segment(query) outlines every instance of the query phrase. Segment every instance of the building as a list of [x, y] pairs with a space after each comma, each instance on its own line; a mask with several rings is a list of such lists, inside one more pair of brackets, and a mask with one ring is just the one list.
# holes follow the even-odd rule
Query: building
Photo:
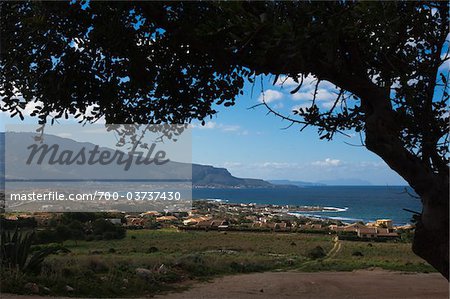
[[378, 233], [377, 230], [377, 228], [373, 227], [366, 227], [362, 228], [357, 228], [356, 232], [358, 237], [363, 238], [376, 238]]
[[392, 231], [392, 229], [384, 228], [377, 228], [377, 236], [385, 238], [394, 237], [394, 238], [400, 236], [397, 233]]
[[392, 220], [383, 219], [379, 223], [382, 227], [373, 225], [375, 226], [367, 226], [361, 223], [354, 223], [350, 225], [344, 226], [330, 225], [329, 228], [331, 231], [340, 232], [345, 232], [349, 233], [350, 232], [355, 233], [360, 238], [392, 238], [398, 237], [397, 233], [393, 231], [392, 227], [390, 228], [383, 226], [388, 226], [392, 224]]
[[183, 225], [187, 225], [185, 226], [191, 225], [195, 225], [201, 222], [206, 221], [211, 219], [211, 217], [201, 216], [202, 217], [190, 218], [183, 221]]
[[157, 217], [161, 216], [161, 213], [160, 213], [156, 211], [148, 211], [143, 213], [142, 213], [138, 216], [143, 217]]
[[392, 229], [393, 227], [393, 223], [391, 219], [379, 219], [375, 221], [375, 226], [385, 228]]
[[323, 229], [322, 224], [302, 224], [298, 226], [300, 227], [298, 228], [305, 230], [321, 230]]
[[161, 216], [156, 218], [156, 222], [168, 222], [177, 221], [178, 219], [177, 217], [173, 216]]
[[127, 217], [126, 220], [126, 226], [138, 228], [143, 228], [146, 224], [148, 222], [148, 218], [141, 218]]

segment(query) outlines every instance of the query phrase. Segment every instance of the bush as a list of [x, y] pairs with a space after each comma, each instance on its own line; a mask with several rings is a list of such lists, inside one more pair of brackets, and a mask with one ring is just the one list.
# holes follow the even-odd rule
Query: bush
[[88, 269], [94, 272], [95, 273], [102, 273], [107, 272], [109, 268], [106, 263], [101, 260], [97, 258], [91, 258], [88, 262]]
[[147, 253], [154, 253], [158, 251], [159, 251], [157, 247], [151, 246], [153, 247], [150, 247], [147, 251]]
[[35, 218], [32, 217], [28, 218], [20, 218], [20, 217], [16, 220], [11, 220], [5, 219], [2, 215], [0, 218], [0, 227], [5, 230], [13, 230], [17, 228], [36, 228], [37, 224]]
[[326, 254], [324, 250], [321, 246], [317, 246], [311, 250], [308, 254], [308, 258], [309, 257], [312, 259], [317, 259], [322, 258], [326, 256]]
[[46, 229], [37, 231], [35, 242], [37, 244], [61, 243], [67, 240], [82, 240], [86, 238], [86, 236], [83, 224], [80, 222], [75, 220], [67, 224], [58, 224], [52, 229]]
[[364, 256], [362, 252], [358, 251], [354, 251], [352, 254], [352, 256], [364, 257], [362, 256]]
[[33, 251], [31, 248], [32, 243], [35, 238], [35, 232], [24, 232], [17, 229], [11, 235], [11, 231], [2, 231], [0, 239], [0, 256], [1, 266], [13, 270], [18, 270], [22, 272], [38, 272], [42, 263], [47, 256], [61, 251], [68, 252], [68, 250], [59, 246], [47, 247], [43, 249]]
[[38, 231], [36, 233], [35, 243], [38, 244], [43, 244], [54, 243], [58, 242], [57, 236], [53, 230], [46, 230], [48, 229], [44, 230]]
[[92, 234], [96, 240], [103, 240], [120, 239], [124, 238], [126, 234], [126, 230], [120, 225], [116, 225], [106, 220], [102, 219], [98, 219], [92, 223]]

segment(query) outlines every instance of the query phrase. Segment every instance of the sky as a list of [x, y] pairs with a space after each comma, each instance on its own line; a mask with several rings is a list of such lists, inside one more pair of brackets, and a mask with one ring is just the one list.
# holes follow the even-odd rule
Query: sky
[[[406, 185], [405, 181], [396, 173], [388, 167], [384, 161], [361, 145], [361, 136], [352, 132], [346, 132], [347, 136], [337, 134], [332, 141], [320, 140], [316, 128], [309, 127], [300, 132], [300, 126], [293, 126], [286, 128], [290, 123], [272, 114], [267, 115], [268, 109], [263, 106], [250, 108], [264, 101], [273, 109], [284, 115], [292, 115], [292, 110], [301, 107], [310, 107], [316, 81], [314, 77], [308, 76], [304, 81], [301, 89], [294, 94], [289, 94], [298, 84], [291, 79], [280, 78], [273, 84], [274, 77], [264, 77], [254, 84], [246, 83], [243, 94], [236, 99], [236, 105], [230, 107], [216, 106], [217, 113], [203, 126], [198, 122], [194, 122], [192, 128], [192, 162], [226, 168], [235, 176], [249, 178], [294, 180], [311, 182], [332, 181], [336, 183], [348, 182], [377, 185]], [[337, 91], [331, 83], [322, 81], [317, 90], [316, 102], [320, 109], [329, 109], [337, 96]], [[5, 113], [0, 113], [0, 131], [4, 131], [6, 124], [30, 123], [34, 125], [38, 121], [26, 115], [24, 123], [17, 117], [12, 119]], [[441, 67], [440, 71], [449, 72], [450, 61], [446, 61]], [[70, 118], [67, 123], [76, 124]], [[443, 94], [439, 90], [436, 95]], [[31, 111], [31, 107], [27, 107], [27, 111]], [[449, 48], [445, 47], [445, 54]]]
[[[267, 77], [253, 86], [249, 82], [244, 89], [244, 94], [236, 99], [236, 105], [231, 107], [216, 106], [218, 113], [203, 126], [197, 122], [192, 126], [192, 162], [226, 168], [236, 177], [271, 179], [283, 179], [312, 182], [343, 180], [364, 184], [385, 185], [405, 185], [405, 181], [393, 171], [377, 156], [361, 145], [360, 136], [351, 132], [347, 136], [337, 135], [332, 141], [320, 140], [316, 128], [308, 128], [301, 132], [299, 126], [285, 127], [290, 124], [273, 115], [267, 115], [267, 108], [261, 106], [251, 109], [256, 104], [261, 103], [262, 99], [274, 109], [288, 116], [295, 107], [304, 107], [310, 105], [314, 88], [314, 78], [307, 77], [302, 88], [294, 95], [289, 94], [296, 84], [292, 79], [285, 81], [281, 77], [274, 86], [272, 78]], [[319, 85], [317, 100], [319, 107], [324, 109], [330, 106], [336, 97], [336, 91], [332, 83], [324, 82]], [[1, 113], [0, 130], [4, 131], [5, 124], [23, 123], [17, 118], [11, 118], [5, 113]], [[26, 115], [25, 123], [35, 124], [37, 120]], [[70, 119], [68, 124], [75, 124]]]
[[[217, 115], [207, 122], [205, 126], [195, 126], [193, 130], [193, 161], [197, 163], [225, 167], [235, 176], [268, 179], [283, 179], [313, 182], [336, 180], [358, 180], [377, 185], [403, 185], [407, 183], [386, 165], [380, 158], [362, 146], [359, 135], [349, 132], [349, 136], [338, 135], [332, 141], [320, 140], [316, 128], [308, 128], [300, 132], [301, 126], [293, 126], [286, 128], [290, 123], [272, 114], [267, 115], [267, 107], [261, 106], [251, 109], [252, 106], [261, 102], [262, 98], [260, 82], [253, 87], [248, 84], [243, 95], [238, 98], [235, 106], [220, 109]], [[306, 80], [298, 93], [291, 95], [290, 91], [295, 88], [293, 80], [273, 85], [269, 79], [264, 81], [264, 100], [274, 109], [288, 116], [294, 108], [310, 106], [314, 87], [314, 80]], [[317, 101], [320, 108], [330, 107], [336, 97], [335, 88], [329, 83], [324, 83], [319, 86]], [[279, 78], [280, 83], [284, 80]]]

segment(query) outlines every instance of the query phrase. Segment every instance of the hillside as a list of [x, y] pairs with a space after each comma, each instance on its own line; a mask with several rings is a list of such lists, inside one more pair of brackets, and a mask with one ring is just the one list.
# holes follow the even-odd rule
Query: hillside
[[[166, 178], [181, 179], [191, 176], [184, 173], [192, 170], [192, 183], [194, 188], [278, 188], [287, 186], [275, 185], [261, 179], [241, 178], [234, 177], [226, 168], [219, 168], [207, 165], [194, 164], [190, 165], [184, 163], [170, 162], [162, 168], [155, 169], [154, 167], [137, 167], [131, 170], [127, 174], [127, 179], [149, 178], [156, 179]], [[19, 179], [30, 178], [30, 172], [36, 171], [36, 173], [31, 173], [31, 177], [38, 177], [42, 179], [60, 177], [66, 179], [86, 179], [85, 174], [89, 173], [92, 179], [117, 179], [114, 174], [118, 172], [118, 165], [108, 165], [96, 168], [91, 166], [87, 172], [88, 167], [77, 167], [72, 169], [68, 174], [64, 166], [54, 165], [43, 170], [40, 168], [30, 169], [27, 167], [17, 167], [11, 168], [8, 174], [8, 179]], [[27, 152], [24, 149], [29, 145], [32, 138], [31, 133], [9, 133], [14, 135], [12, 148], [19, 150], [6, 153], [6, 158], [10, 161], [25, 161]], [[96, 146], [91, 143], [83, 143], [70, 139], [47, 134], [46, 139], [47, 144], [57, 143], [63, 148], [70, 149], [76, 151], [83, 147], [88, 151]], [[4, 167], [5, 133], [0, 133], [0, 151], [2, 154], [0, 160], [0, 175], [4, 176]]]

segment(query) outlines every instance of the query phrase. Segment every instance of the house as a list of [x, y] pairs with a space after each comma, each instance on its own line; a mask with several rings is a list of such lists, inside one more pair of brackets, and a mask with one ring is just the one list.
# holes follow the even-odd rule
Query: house
[[382, 237], [387, 238], [392, 237], [394, 238], [399, 236], [396, 232], [392, 232], [392, 230], [387, 228], [377, 228], [377, 235], [378, 237]]
[[206, 229], [211, 228], [211, 222], [213, 221], [209, 220], [205, 220], [201, 221], [195, 224], [195, 227], [202, 228]]
[[357, 228], [356, 231], [358, 237], [363, 238], [376, 238], [377, 236], [377, 228], [371, 227], [365, 227], [363, 228]]
[[391, 229], [393, 228], [393, 223], [391, 219], [378, 219], [377, 221], [376, 219], [375, 225], [378, 227], [386, 228]]
[[415, 228], [413, 225], [409, 224], [401, 226], [397, 226], [393, 228], [396, 230], [411, 230]]
[[187, 219], [183, 221], [183, 224], [187, 226], [190, 225], [195, 225], [201, 222], [206, 220], [210, 220], [211, 219], [210, 217], [202, 216], [203, 217], [191, 218]]
[[345, 226], [340, 226], [336, 225], [332, 224], [334, 225], [329, 225], [328, 227], [330, 231], [334, 231], [336, 232], [343, 231], [344, 227]]
[[322, 225], [323, 224], [313, 224], [309, 223], [311, 224], [303, 224], [299, 225], [299, 228], [305, 230], [321, 230], [323, 228]]
[[357, 232], [358, 228], [359, 229], [367, 228], [368, 227], [361, 223], [354, 223], [349, 225], [348, 225], [343, 228], [342, 231], [349, 232]]
[[133, 227], [138, 227], [143, 228], [148, 221], [148, 219], [146, 218], [135, 218], [130, 217], [126, 218], [126, 226]]
[[166, 222], [177, 221], [178, 219], [177, 217], [173, 216], [161, 216], [156, 218], [156, 222]]
[[288, 228], [288, 224], [285, 222], [276, 223], [274, 222], [254, 222], [252, 225], [253, 228], [268, 228], [274, 230], [280, 231], [287, 230]]
[[148, 211], [143, 213], [142, 213], [138, 216], [143, 217], [157, 217], [161, 216], [161, 213], [160, 213], [156, 211]]

